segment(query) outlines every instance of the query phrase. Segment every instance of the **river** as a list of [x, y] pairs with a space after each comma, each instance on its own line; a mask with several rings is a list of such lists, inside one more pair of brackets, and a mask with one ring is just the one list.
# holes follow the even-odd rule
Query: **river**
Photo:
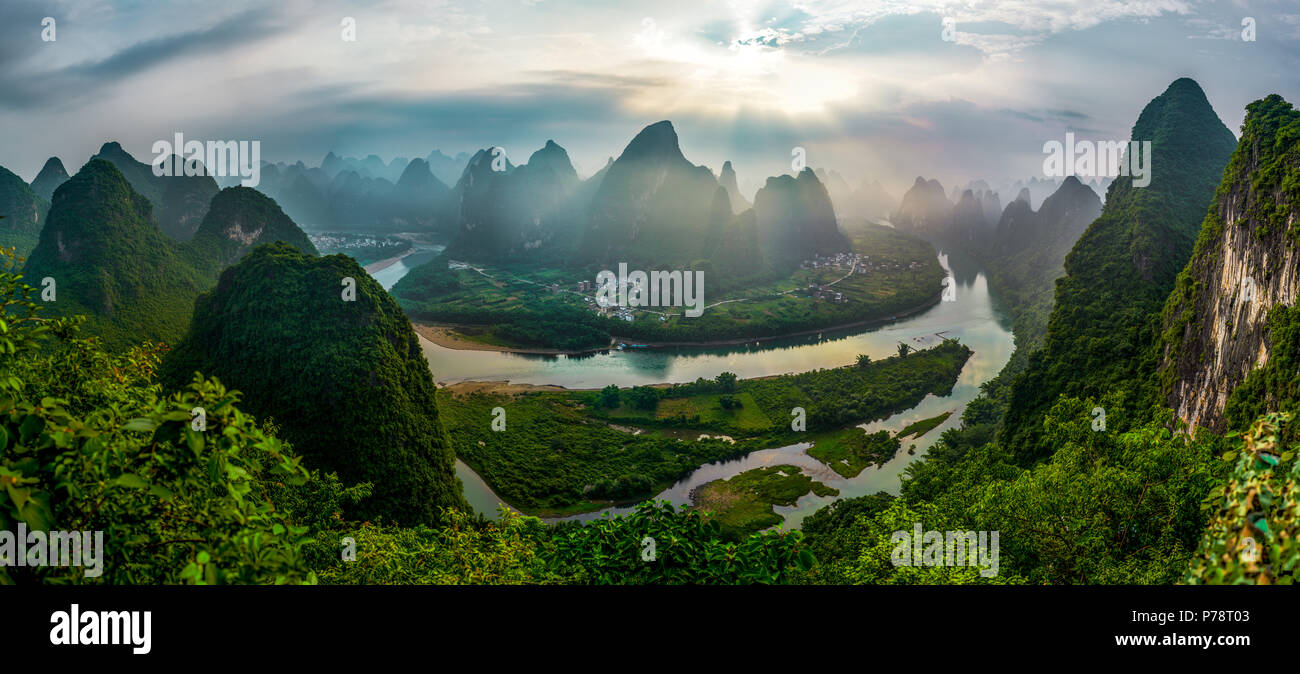
[[438, 255], [446, 246], [416, 244], [411, 253], [403, 257], [387, 267], [371, 274], [374, 279], [379, 282], [384, 289], [388, 290], [412, 269], [430, 261]]
[[[706, 464], [655, 497], [687, 505], [690, 489], [713, 480], [726, 478], [753, 468], [784, 463], [797, 465], [815, 479], [841, 491], [838, 497], [803, 496], [794, 506], [776, 506], [788, 528], [797, 528], [804, 517], [834, 500], [879, 492], [899, 493], [899, 475], [909, 463], [922, 456], [943, 431], [959, 424], [964, 406], [978, 394], [980, 385], [995, 376], [1009, 359], [1014, 347], [1010, 320], [990, 292], [982, 268], [961, 251], [940, 251], [939, 258], [956, 287], [955, 297], [912, 316], [889, 324], [792, 339], [764, 340], [761, 344], [715, 348], [638, 349], [581, 356], [538, 356], [489, 351], [452, 350], [420, 339], [437, 382], [488, 381], [558, 385], [570, 388], [599, 388], [612, 383], [623, 387], [646, 384], [690, 382], [699, 377], [711, 378], [726, 370], [746, 378], [849, 365], [862, 352], [877, 360], [895, 354], [900, 341], [920, 349], [936, 344], [943, 338], [956, 338], [974, 351], [949, 396], [929, 395], [914, 408], [863, 426], [870, 432], [885, 429], [895, 433], [911, 423], [947, 412], [954, 413], [942, 424], [919, 439], [904, 439], [899, 453], [882, 467], [870, 468], [847, 480], [803, 452], [809, 445], [805, 443], [758, 451], [736, 460]], [[457, 472], [464, 484], [466, 497], [476, 511], [495, 517], [500, 500], [474, 471], [458, 459]], [[420, 263], [417, 253], [375, 274], [389, 288], [406, 271], [387, 273], [396, 268], [408, 269]], [[606, 512], [625, 512], [628, 508], [613, 508], [572, 517], [589, 520]]]

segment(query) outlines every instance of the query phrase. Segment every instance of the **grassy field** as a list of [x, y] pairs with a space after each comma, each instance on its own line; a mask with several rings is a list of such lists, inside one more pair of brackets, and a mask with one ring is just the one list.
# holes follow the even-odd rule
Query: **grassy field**
[[759, 433], [773, 429], [774, 425], [750, 393], [742, 393], [731, 396], [740, 403], [740, 408], [724, 409], [720, 400], [725, 394], [703, 394], [677, 398], [667, 398], [660, 400], [653, 411], [638, 409], [625, 403], [607, 413], [611, 418], [623, 422], [633, 423], [664, 422], [686, 422], [681, 425], [706, 429], [719, 429], [746, 434]]
[[900, 431], [897, 436], [899, 438], [913, 436], [913, 439], [918, 439], [944, 422], [950, 417], [953, 412], [949, 411], [934, 417], [918, 421], [911, 424]]
[[835, 496], [840, 493], [802, 473], [798, 466], [778, 465], [745, 471], [726, 480], [716, 480], [699, 486], [694, 494], [694, 507], [711, 514], [722, 525], [724, 534], [734, 537], [740, 537], [783, 523], [784, 519], [773, 510], [775, 505], [793, 506], [799, 498], [811, 492], [819, 496]]
[[871, 465], [881, 466], [895, 456], [900, 446], [899, 437], [892, 437], [888, 431], [883, 430], [869, 435], [862, 429], [856, 426], [827, 433], [820, 434], [813, 439], [814, 446], [807, 450], [807, 454], [817, 459], [845, 478], [854, 478]]

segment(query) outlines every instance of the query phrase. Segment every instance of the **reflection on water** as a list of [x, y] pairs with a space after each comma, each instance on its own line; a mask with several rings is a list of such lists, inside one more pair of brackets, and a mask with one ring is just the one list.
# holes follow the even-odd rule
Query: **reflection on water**
[[[705, 465], [657, 496], [685, 505], [691, 489], [712, 480], [728, 478], [744, 470], [781, 463], [797, 464], [815, 479], [839, 490], [841, 499], [882, 491], [898, 493], [898, 477], [907, 464], [923, 455], [944, 430], [958, 425], [963, 407], [979, 393], [979, 386], [999, 372], [1014, 350], [1009, 318], [1000, 311], [989, 292], [982, 268], [958, 251], [948, 251], [939, 258], [956, 284], [956, 300], [940, 303], [919, 314], [888, 325], [805, 338], [765, 341], [759, 346], [618, 351], [575, 357], [546, 357], [483, 351], [450, 350], [421, 340], [432, 371], [439, 382], [508, 380], [516, 383], [553, 384], [574, 388], [599, 388], [612, 383], [623, 386], [668, 382], [687, 382], [729, 371], [746, 378], [849, 365], [862, 352], [877, 360], [895, 354], [900, 341], [917, 348], [930, 347], [946, 337], [955, 337], [974, 351], [949, 396], [928, 396], [912, 409], [864, 426], [869, 432], [884, 429], [896, 432], [916, 421], [953, 411], [944, 423], [918, 440], [903, 439], [899, 454], [880, 468], [868, 468], [855, 478], [845, 479], [805, 454], [806, 443], [759, 451], [731, 461]], [[474, 472], [459, 461], [456, 467], [476, 510], [494, 515], [497, 498]], [[797, 527], [804, 517], [838, 497], [819, 497], [809, 494], [793, 506], [777, 508], [789, 527]], [[588, 520], [601, 513], [591, 513], [575, 517]], [[914, 455], [907, 451], [914, 444]]]

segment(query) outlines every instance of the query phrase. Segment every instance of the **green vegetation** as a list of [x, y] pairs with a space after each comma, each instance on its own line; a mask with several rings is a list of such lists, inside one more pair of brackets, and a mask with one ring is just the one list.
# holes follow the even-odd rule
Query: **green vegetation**
[[896, 436], [900, 438], [914, 436], [914, 439], [918, 439], [944, 422], [951, 416], [952, 412], [945, 412], [935, 417], [920, 420], [909, 425], [900, 431]]
[[1133, 404], [1152, 403], [1158, 399], [1154, 375], [1158, 361], [1159, 315], [1177, 276], [1190, 257], [1197, 232], [1236, 141], [1215, 115], [1198, 84], [1186, 78], [1177, 81], [1145, 107], [1133, 128], [1133, 140], [1151, 140], [1153, 170], [1150, 186], [1134, 188], [1131, 176], [1119, 176], [1110, 187], [1102, 214], [1084, 233], [1065, 260], [1066, 276], [1057, 283], [1055, 304], [1042, 350], [1032, 355], [1026, 369], [1015, 381], [1000, 440], [1015, 452], [1023, 464], [1051, 454], [1055, 445], [1044, 441], [1040, 420], [1061, 395], [1074, 398], [1097, 397], [1116, 388], [1131, 391]]
[[[1284, 225], [1287, 213], [1293, 214], [1300, 201], [1300, 169], [1295, 168], [1300, 148], [1300, 113], [1276, 94], [1248, 105], [1241, 138], [1225, 170], [1210, 209], [1203, 222], [1192, 259], [1178, 277], [1177, 282], [1164, 307], [1160, 381], [1163, 394], [1168, 398], [1181, 376], [1200, 367], [1208, 349], [1202, 342], [1212, 341], [1204, 324], [1217, 298], [1209, 281], [1218, 277], [1224, 256], [1224, 214], [1242, 209], [1257, 226], [1255, 234], [1268, 246], [1300, 246], [1300, 229], [1288, 232]], [[1294, 377], [1300, 358], [1296, 349], [1300, 349], [1300, 322], [1294, 309], [1276, 305], [1268, 315], [1267, 325], [1270, 359], [1264, 369], [1250, 373], [1231, 395], [1223, 412], [1227, 428], [1240, 430], [1268, 409], [1289, 409], [1299, 397]], [[1281, 269], [1250, 270], [1263, 285]]]
[[47, 203], [52, 201], [54, 191], [69, 177], [60, 159], [56, 157], [50, 157], [31, 184], [31, 189]]
[[[995, 442], [959, 451], [945, 442], [960, 434], [948, 431], [925, 457], [906, 468], [901, 496], [884, 508], [837, 505], [858, 510], [854, 519], [812, 520], [804, 524], [809, 544], [822, 564], [807, 580], [820, 583], [976, 582], [973, 570], [936, 567], [894, 567], [889, 563], [889, 534], [921, 522], [926, 530], [1001, 531], [1000, 575], [987, 581], [1065, 584], [1172, 583], [1181, 578], [1206, 522], [1200, 502], [1224, 473], [1220, 440], [1208, 434], [1191, 442], [1166, 430], [1168, 414], [1132, 425], [1127, 433], [1092, 431], [1089, 411], [1097, 404], [1118, 415], [1125, 408], [1120, 397], [1098, 401], [1062, 399], [1044, 420], [1044, 434], [1058, 449], [1050, 458], [1028, 469], [1017, 466], [1013, 455]], [[879, 497], [866, 497], [879, 507]]]
[[[411, 271], [391, 291], [415, 321], [488, 327], [490, 342], [518, 347], [578, 350], [608, 347], [612, 337], [650, 343], [693, 343], [771, 337], [890, 318], [936, 300], [944, 274], [929, 244], [887, 227], [871, 224], [853, 238], [853, 251], [870, 257], [865, 261], [797, 270], [779, 278], [737, 284], [724, 276], [705, 272], [705, 304], [714, 305], [697, 318], [684, 317], [682, 308], [668, 307], [666, 321], [659, 311], [633, 311], [631, 321], [595, 311], [594, 290], [583, 294], [574, 292], [578, 281], [593, 280], [599, 269], [569, 270], [546, 268], [481, 266], [482, 272], [472, 269], [448, 269], [445, 255]], [[811, 297], [809, 284], [818, 284], [842, 295], [843, 302]], [[850, 269], [866, 269], [866, 274], [850, 273]]]
[[[87, 576], [84, 568], [68, 566], [0, 567], [0, 583], [114, 584], [453, 583], [786, 583], [816, 562], [802, 547], [800, 532], [775, 532], [733, 541], [723, 539], [719, 525], [696, 511], [678, 511], [668, 504], [644, 503], [628, 516], [553, 527], [508, 513], [499, 524], [472, 518], [455, 509], [442, 510], [439, 526], [400, 527], [361, 521], [354, 509], [370, 495], [372, 484], [344, 485], [336, 475], [307, 470], [274, 426], [241, 412], [240, 396], [212, 379], [200, 380], [179, 393], [165, 395], [155, 375], [161, 351], [148, 344], [117, 355], [104, 352], [96, 340], [77, 337], [77, 319], [40, 319], [35, 290], [9, 269], [0, 274], [0, 305], [7, 319], [0, 324], [0, 526], [12, 531], [20, 521], [33, 530], [97, 530], [104, 531], [102, 576]], [[342, 562], [339, 552], [345, 536], [356, 541], [356, 561]], [[205, 428], [195, 431], [192, 409], [205, 409]]]
[[693, 494], [694, 508], [708, 513], [721, 524], [724, 536], [741, 537], [782, 523], [785, 519], [774, 512], [773, 505], [793, 506], [803, 496], [811, 492], [819, 496], [836, 496], [839, 492], [803, 474], [797, 465], [777, 465], [745, 471], [725, 480], [716, 480], [697, 487]]
[[1283, 428], [1292, 418], [1292, 413], [1271, 413], [1258, 418], [1242, 436], [1242, 450], [1225, 454], [1225, 461], [1237, 460], [1231, 477], [1206, 498], [1203, 506], [1213, 514], [1184, 580], [1187, 584], [1294, 584], [1300, 556], [1300, 463], [1295, 461], [1295, 450], [1286, 450], [1282, 440]]
[[1042, 346], [1053, 305], [1057, 280], [1065, 273], [1064, 261], [1077, 240], [1102, 211], [1101, 199], [1074, 176], [1065, 179], [1059, 189], [1045, 200], [1038, 212], [1032, 211], [1028, 202], [1018, 199], [1009, 204], [997, 225], [996, 236], [972, 242], [973, 252], [981, 260], [991, 289], [1013, 317], [1013, 329], [1017, 348], [1004, 370], [1006, 379], [1024, 369], [1031, 354]]
[[220, 192], [211, 200], [214, 206], [193, 241], [178, 243], [163, 234], [153, 220], [153, 207], [145, 197], [135, 191], [113, 164], [94, 158], [57, 190], [51, 212], [23, 272], [27, 278], [36, 280], [53, 279], [53, 299], [43, 300], [46, 312], [63, 316], [86, 315], [85, 332], [100, 337], [109, 349], [126, 349], [142, 340], [175, 343], [185, 333], [196, 296], [214, 284], [220, 268], [268, 237], [284, 238], [314, 255], [312, 245], [269, 199], [248, 188], [233, 188]]
[[[1272, 410], [1300, 410], [1300, 364], [1300, 307], [1277, 305], [1268, 313], [1267, 330], [1269, 337], [1269, 360], [1265, 366], [1250, 372], [1242, 383], [1231, 392], [1224, 407], [1224, 415], [1230, 429], [1244, 429], [1254, 420]], [[1288, 428], [1289, 438], [1297, 438], [1296, 430]]]
[[[569, 392], [531, 392], [513, 395], [478, 392], [460, 396], [445, 388], [438, 393], [438, 402], [458, 457], [469, 465], [507, 502], [529, 514], [555, 515], [579, 512], [650, 497], [703, 464], [742, 455], [752, 450], [803, 441], [807, 436], [791, 429], [793, 407], [804, 408], [808, 433], [819, 433], [885, 417], [915, 405], [928, 394], [947, 395], [971, 353], [968, 348], [951, 340], [930, 349], [877, 361], [865, 368], [850, 366], [768, 378], [737, 380], [733, 375], [672, 386]], [[505, 411], [505, 431], [493, 431], [492, 424], [495, 407]], [[716, 437], [698, 439], [701, 433], [729, 435], [732, 441]]]
[[[702, 464], [735, 456], [742, 448], [719, 439], [685, 442], [655, 433], [634, 434], [617, 429], [592, 417], [584, 394], [538, 392], [514, 396], [479, 393], [458, 397], [444, 389], [438, 392], [438, 405], [458, 457], [472, 467], [502, 499], [524, 512], [541, 515], [559, 515], [596, 509], [612, 503], [647, 498]], [[506, 410], [506, 431], [493, 431], [491, 425], [496, 407]]]
[[275, 202], [256, 190], [246, 187], [232, 187], [220, 191], [212, 198], [207, 212], [197, 230], [188, 249], [192, 263], [206, 275], [215, 276], [225, 267], [238, 261], [258, 244], [281, 241], [308, 255], [318, 255], [317, 250], [306, 235], [283, 212]]
[[46, 312], [62, 316], [87, 315], [86, 332], [101, 337], [108, 347], [122, 350], [141, 341], [175, 342], [185, 330], [195, 297], [210, 282], [183, 257], [179, 245], [165, 237], [153, 221], [151, 203], [133, 189], [111, 163], [93, 159], [56, 191], [49, 217], [23, 272], [29, 280], [54, 279], [56, 294], [53, 300], [44, 302]]
[[[374, 483], [374, 495], [357, 506], [359, 516], [407, 524], [435, 522], [439, 507], [464, 508], [459, 481], [454, 474], [454, 457], [436, 407], [434, 382], [412, 327], [390, 296], [353, 260], [345, 256], [312, 257], [283, 242], [258, 247], [238, 264], [224, 271], [216, 289], [197, 299], [190, 331], [163, 363], [162, 380], [177, 389], [201, 371], [243, 391], [246, 407], [261, 418], [272, 418], [311, 466], [338, 473], [344, 481]], [[346, 300], [347, 278], [355, 282], [355, 300]]]
[[1249, 146], [1255, 151], [1249, 156], [1234, 156], [1228, 171], [1240, 170], [1247, 161], [1255, 168], [1249, 173], [1251, 180], [1251, 193], [1257, 200], [1250, 205], [1252, 218], [1261, 223], [1256, 232], [1260, 238], [1267, 238], [1272, 231], [1288, 234], [1293, 245], [1300, 245], [1300, 225], [1294, 216], [1295, 210], [1300, 203], [1300, 112], [1278, 95], [1274, 94], [1247, 106], [1247, 119], [1243, 129], [1243, 141], [1247, 134], [1273, 142]]
[[[156, 176], [152, 165], [137, 160], [116, 142], [107, 142], [90, 161], [106, 161], [114, 165], [134, 191], [142, 195], [152, 204], [155, 220], [161, 232], [171, 239], [184, 242], [192, 238], [208, 210], [210, 202], [219, 190], [217, 183], [200, 163], [201, 175], [184, 175], [184, 167], [171, 176]], [[177, 167], [183, 167], [180, 155], [172, 155]]]
[[900, 446], [899, 438], [884, 430], [869, 434], [857, 427], [853, 427], [816, 436], [813, 441], [815, 445], [807, 450], [807, 454], [826, 464], [837, 473], [846, 478], [856, 477], [866, 468], [874, 464], [879, 467], [894, 457]]
[[[301, 487], [310, 477], [296, 456], [268, 429], [237, 409], [238, 396], [213, 380], [199, 380], [180, 393], [166, 397], [153, 376], [161, 351], [148, 343], [116, 356], [104, 353], [95, 339], [79, 339], [76, 319], [39, 319], [35, 291], [7, 267], [0, 275], [0, 300], [7, 320], [0, 322], [0, 487], [0, 529], [14, 531], [19, 522], [34, 530], [103, 531], [101, 576], [87, 577], [83, 568], [66, 566], [0, 567], [0, 584], [33, 582], [135, 584], [182, 583], [309, 583], [313, 577], [299, 548], [307, 532], [271, 503], [279, 494]], [[191, 426], [191, 409], [207, 409], [206, 428], [198, 432]]]
[[12, 248], [18, 257], [27, 257], [37, 243], [49, 209], [49, 203], [35, 192], [19, 177], [0, 166], [0, 216], [5, 217], [0, 223], [0, 248]]
[[[768, 583], [1291, 584], [1300, 560], [1300, 466], [1292, 448], [1300, 343], [1300, 309], [1278, 305], [1268, 313], [1269, 360], [1229, 395], [1225, 416], [1242, 437], [1175, 433], [1173, 413], [1159, 405], [1160, 346], [1179, 350], [1198, 288], [1188, 272], [1175, 281], [1224, 135], [1195, 84], [1181, 79], [1143, 111], [1133, 135], [1156, 144], [1154, 183], [1138, 190], [1126, 177], [1113, 184], [1105, 211], [1069, 254], [1041, 350], [1008, 366], [904, 476], [901, 492], [838, 501], [805, 519], [803, 532], [752, 532], [782, 523], [774, 506], [838, 493], [787, 465], [750, 470], [700, 487], [695, 509], [641, 502], [630, 515], [554, 525], [511, 513], [492, 523], [468, 515], [452, 468], [453, 448], [504, 497], [529, 511], [557, 514], [643, 499], [703, 463], [811, 437], [810, 453], [842, 474], [856, 474], [944, 423], [947, 414], [915, 422], [894, 437], [853, 427], [950, 391], [971, 351], [952, 340], [927, 350], [800, 374], [743, 380], [730, 373], [682, 385], [517, 394], [437, 392], [403, 310], [346, 256], [314, 257], [283, 243], [255, 248], [193, 304], [193, 317], [173, 304], [213, 283], [194, 256], [202, 243], [173, 244], [152, 226], [150, 204], [107, 163], [95, 160], [61, 187], [28, 269], [58, 278], [59, 300], [42, 305], [14, 269], [12, 249], [0, 278], [0, 526], [104, 531], [104, 574], [95, 578], [74, 567], [0, 567], [0, 583]], [[1276, 138], [1251, 180], [1261, 194], [1251, 209], [1257, 236], [1275, 239], [1294, 216], [1295, 118], [1277, 102], [1250, 110]], [[986, 579], [972, 566], [895, 566], [892, 534], [919, 524], [927, 531], [999, 531], [1000, 574]], [[592, 313], [557, 294], [551, 307], [523, 303], [512, 321], [494, 317], [485, 339], [590, 342], [610, 333], [575, 318]], [[470, 271], [440, 268], [420, 273], [405, 301], [424, 302], [485, 282], [507, 307], [525, 291]], [[1019, 349], [1031, 345], [1039, 296], [1029, 292], [1015, 303]], [[264, 202], [236, 210], [251, 223], [284, 224]], [[173, 352], [146, 339], [188, 323], [191, 331]], [[790, 429], [793, 409], [806, 410], [809, 436]], [[1202, 242], [1225, 225], [1214, 215], [1203, 220]], [[356, 542], [356, 562], [339, 559], [344, 537]], [[340, 296], [346, 277], [356, 280], [356, 301]], [[1166, 306], [1163, 344], [1154, 318]], [[1242, 143], [1264, 140], [1249, 123]], [[505, 428], [494, 428], [496, 406], [506, 411]], [[105, 336], [81, 339], [82, 322]], [[562, 272], [533, 270], [542, 279], [563, 279]], [[464, 309], [492, 313], [463, 296]]]
[[407, 528], [356, 525], [331, 532], [336, 537], [353, 537], [360, 553], [355, 562], [340, 562], [335, 543], [312, 545], [313, 558], [319, 560], [320, 581], [333, 584], [717, 584], [785, 584], [815, 565], [815, 559], [803, 548], [800, 532], [776, 531], [735, 540], [724, 538], [720, 524], [699, 511], [676, 509], [668, 502], [645, 502], [625, 516], [600, 518], [586, 524], [570, 523], [548, 526], [536, 519], [504, 511], [498, 522], [479, 522], [451, 510], [444, 526]]
[[[1198, 143], [1224, 135], [1190, 82], [1180, 81], [1144, 111], [1133, 138], [1154, 137], [1156, 166], [1174, 164], [1163, 185], [1157, 168], [1152, 185], [1137, 191], [1122, 178], [1112, 188], [1105, 212], [1071, 251], [1043, 351], [1028, 358], [1028, 373], [1015, 381], [1016, 396], [1008, 413], [1008, 380], [1017, 374], [1017, 358], [966, 407], [960, 428], [947, 430], [924, 458], [907, 466], [899, 498], [882, 494], [838, 502], [804, 520], [808, 548], [822, 562], [806, 576], [812, 583], [985, 582], [968, 570], [943, 567], [894, 567], [889, 563], [889, 534], [920, 521], [927, 530], [992, 530], [1001, 532], [1001, 571], [991, 582], [1088, 583], [1257, 582], [1262, 568], [1238, 563], [1239, 533], [1266, 501], [1287, 503], [1260, 527], [1259, 545], [1284, 583], [1294, 559], [1293, 534], [1265, 535], [1294, 529], [1294, 496], [1279, 498], [1285, 488], [1280, 478], [1263, 476], [1264, 465], [1291, 460], [1278, 443], [1288, 432], [1274, 419], [1259, 417], [1247, 445], [1266, 449], [1238, 462], [1237, 475], [1225, 482], [1230, 464], [1220, 459], [1230, 443], [1202, 429], [1193, 439], [1172, 433], [1172, 413], [1156, 404], [1153, 320], [1171, 265], [1166, 253], [1154, 256], [1155, 245], [1181, 246], [1188, 238], [1181, 226], [1204, 214], [1193, 195], [1209, 195], [1215, 154], [1189, 150], [1162, 163], [1161, 154], [1196, 136]], [[1293, 310], [1276, 306], [1269, 317], [1270, 362], [1233, 393], [1227, 406], [1235, 427], [1274, 409], [1294, 407], [1295, 354]], [[1218, 234], [1213, 212], [1201, 232], [1202, 241]], [[1172, 136], [1181, 125], [1202, 126], [1204, 133]], [[1017, 316], [1017, 351], [1025, 349], [1022, 315]], [[1049, 407], [1040, 412], [1024, 405], [1034, 395]], [[1105, 429], [1093, 427], [1098, 406], [1106, 413]], [[1270, 480], [1271, 491], [1249, 489]], [[1178, 123], [1156, 123], [1156, 113]], [[1259, 503], [1243, 498], [1258, 493]]]

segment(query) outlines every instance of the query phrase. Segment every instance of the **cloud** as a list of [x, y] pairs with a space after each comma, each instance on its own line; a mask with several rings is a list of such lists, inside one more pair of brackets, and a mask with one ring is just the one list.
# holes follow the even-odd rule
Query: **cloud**
[[[71, 165], [114, 137], [138, 152], [182, 129], [189, 138], [261, 138], [264, 159], [316, 162], [329, 148], [355, 155], [422, 156], [435, 147], [454, 153], [497, 144], [522, 157], [553, 137], [580, 164], [598, 168], [644, 125], [665, 118], [674, 120], [689, 160], [716, 168], [730, 158], [744, 181], [788, 170], [790, 146], [801, 145], [850, 179], [912, 177], [919, 173], [962, 182], [975, 175], [1019, 177], [1041, 165], [1041, 143], [1067, 129], [1123, 138], [1143, 105], [1179, 75], [1198, 79], [1228, 126], [1235, 129], [1245, 103], [1275, 91], [1295, 100], [1298, 57], [1288, 37], [1300, 30], [1300, 16], [1257, 11], [1259, 43], [1187, 38], [1237, 26], [1245, 9], [1180, 0], [1077, 0], [982, 2], [824, 0], [661, 0], [637, 6], [581, 0], [402, 0], [294, 2], [267, 7], [251, 0], [173, 5], [115, 0], [85, 0], [72, 5], [0, 0], [0, 163], [33, 175], [52, 153]], [[48, 11], [60, 16], [58, 45], [39, 43], [39, 19]], [[339, 17], [356, 16], [358, 42], [339, 41]], [[955, 19], [956, 41], [942, 41], [943, 17]]]
[[0, 76], [0, 91], [6, 92], [0, 99], [0, 107], [31, 108], [53, 101], [64, 103], [92, 98], [104, 89], [118, 85], [124, 80], [147, 70], [184, 59], [215, 55], [260, 41], [283, 29], [286, 23], [273, 11], [250, 10], [203, 29], [141, 41], [121, 49], [104, 58], [53, 69], [6, 69]]

